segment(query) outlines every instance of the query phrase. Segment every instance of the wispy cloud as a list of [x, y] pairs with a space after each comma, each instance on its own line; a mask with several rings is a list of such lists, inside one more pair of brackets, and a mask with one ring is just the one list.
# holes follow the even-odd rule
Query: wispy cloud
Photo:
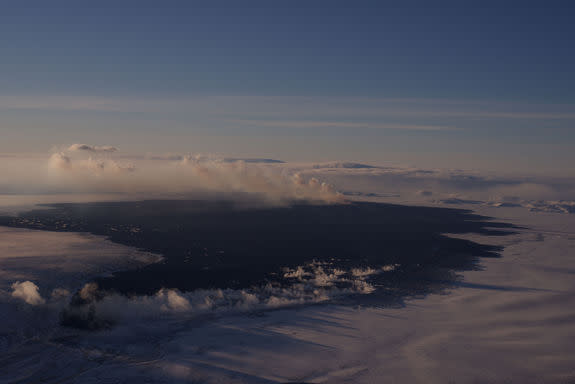
[[230, 120], [234, 123], [265, 127], [286, 128], [299, 128], [303, 129], [308, 128], [331, 128], [370, 129], [408, 130], [421, 131], [434, 131], [455, 130], [455, 127], [432, 125], [402, 124], [385, 124], [358, 122], [332, 121], [295, 120], [291, 120], [287, 121], [283, 120], [243, 120]]
[[134, 102], [127, 99], [116, 99], [88, 96], [70, 96], [48, 95], [36, 95], [18, 96], [0, 95], [0, 110], [28, 110], [51, 111], [120, 111], [126, 106], [126, 102]]

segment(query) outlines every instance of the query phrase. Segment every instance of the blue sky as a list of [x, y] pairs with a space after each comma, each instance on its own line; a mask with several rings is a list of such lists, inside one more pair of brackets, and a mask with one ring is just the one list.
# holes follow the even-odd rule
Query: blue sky
[[19, 1], [0, 4], [0, 134], [0, 152], [47, 152], [53, 145], [80, 142], [117, 145], [128, 151], [167, 152], [217, 152], [240, 156], [278, 157], [290, 160], [324, 160], [329, 159], [408, 162], [419, 165], [455, 166], [572, 172], [575, 161], [575, 92], [574, 7], [568, 2], [288, 1], [103, 1], [91, 3], [75, 1]]

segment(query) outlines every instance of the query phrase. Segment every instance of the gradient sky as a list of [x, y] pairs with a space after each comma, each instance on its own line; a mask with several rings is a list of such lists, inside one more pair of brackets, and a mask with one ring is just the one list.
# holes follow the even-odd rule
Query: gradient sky
[[237, 156], [280, 158], [286, 160], [345, 160], [408, 163], [421, 166], [461, 167], [575, 174], [575, 6], [568, 2], [301, 1], [22, 1], [5, 1], [0, 4], [0, 153], [47, 153], [53, 146], [82, 142], [120, 147], [124, 153], [209, 152]]

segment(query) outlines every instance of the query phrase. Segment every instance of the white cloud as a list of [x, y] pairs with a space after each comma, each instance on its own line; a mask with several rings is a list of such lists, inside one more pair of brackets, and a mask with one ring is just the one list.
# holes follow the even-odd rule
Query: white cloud
[[226, 194], [230, 196], [240, 194], [250, 194], [264, 202], [272, 204], [284, 204], [296, 200], [323, 203], [341, 202], [343, 198], [332, 185], [323, 181], [318, 177], [302, 175], [289, 169], [286, 164], [277, 160], [250, 158], [246, 159], [230, 158], [217, 155], [193, 154], [171, 154], [167, 157], [132, 156], [131, 160], [136, 161], [138, 165], [123, 162], [115, 158], [113, 154], [103, 156], [93, 151], [88, 158], [78, 151], [65, 150], [52, 154], [49, 161], [50, 172], [47, 179], [50, 188], [71, 193], [121, 193], [124, 198], [169, 198], [185, 196], [215, 194]]
[[289, 286], [266, 285], [247, 289], [199, 289], [189, 292], [163, 288], [153, 295], [128, 297], [116, 294], [108, 294], [98, 291], [98, 286], [93, 283], [86, 284], [79, 292], [79, 296], [85, 301], [85, 305], [69, 307], [65, 313], [77, 324], [85, 321], [94, 324], [108, 324], [139, 319], [181, 315], [192, 316], [211, 314], [237, 313], [286, 307], [297, 305], [325, 302], [348, 295], [371, 294], [376, 288], [369, 281], [373, 276], [393, 271], [397, 265], [390, 265], [377, 268], [354, 268], [348, 271], [342, 270], [325, 263], [312, 262], [293, 269], [284, 269], [284, 277], [291, 281]]
[[49, 167], [54, 170], [61, 171], [66, 171], [70, 174], [75, 172], [77, 174], [83, 173], [86, 174], [86, 171], [92, 174], [101, 174], [107, 172], [117, 173], [122, 172], [132, 172], [136, 170], [135, 166], [132, 164], [123, 164], [114, 160], [106, 159], [98, 159], [90, 158], [86, 159], [74, 160], [69, 156], [63, 153], [56, 153], [50, 156]]
[[58, 152], [51, 155], [49, 160], [49, 164], [51, 168], [58, 169], [67, 169], [71, 168], [72, 163], [71, 158], [62, 152]]
[[[346, 161], [315, 163], [281, 163], [275, 160], [239, 159], [219, 155], [171, 154], [167, 156], [132, 156], [129, 163], [112, 153], [64, 150], [52, 154], [48, 162], [51, 172], [45, 172], [45, 166], [38, 163], [39, 159], [10, 159], [15, 166], [4, 168], [13, 173], [3, 179], [6, 191], [22, 190], [43, 193], [117, 194], [122, 200], [156, 198], [194, 198], [210, 196], [221, 198], [249, 194], [266, 203], [273, 204], [288, 204], [296, 200], [324, 203], [341, 203], [345, 196], [363, 199], [375, 198], [398, 203], [413, 202], [440, 203], [444, 200], [454, 204], [456, 197], [461, 202], [500, 206], [511, 206], [504, 198], [514, 195], [518, 200], [514, 205], [535, 209], [535, 201], [572, 201], [575, 190], [575, 182], [568, 178], [509, 175], [454, 169], [437, 169], [408, 166], [394, 166]], [[19, 164], [26, 165], [26, 171], [15, 171]], [[564, 204], [558, 211], [568, 211]], [[34, 163], [37, 169], [29, 168]]]
[[23, 282], [16, 282], [12, 284], [12, 297], [23, 300], [28, 304], [33, 305], [37, 305], [44, 304], [45, 300], [41, 297], [39, 293], [39, 289], [37, 285], [30, 281], [25, 281]]

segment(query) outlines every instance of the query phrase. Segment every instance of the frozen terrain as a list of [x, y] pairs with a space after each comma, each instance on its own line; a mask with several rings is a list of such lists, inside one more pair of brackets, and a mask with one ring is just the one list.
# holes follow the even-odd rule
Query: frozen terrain
[[[316, 383], [431, 382], [487, 382], [556, 383], [571, 382], [575, 377], [575, 279], [575, 216], [497, 208], [499, 217], [528, 227], [516, 235], [505, 237], [480, 237], [474, 240], [505, 245], [501, 259], [482, 259], [484, 270], [465, 272], [458, 286], [445, 292], [407, 300], [404, 305], [388, 304], [366, 295], [365, 304], [306, 306], [236, 315], [197, 317], [174, 316], [122, 323], [108, 331], [86, 332], [66, 329], [55, 331], [48, 337], [39, 336], [2, 353], [0, 382], [141, 383], [149, 382], [274, 383], [299, 381]], [[25, 252], [27, 235], [44, 236], [48, 233], [16, 230], [11, 242], [3, 235], [3, 252]], [[51, 234], [71, 238], [73, 247], [95, 240], [81, 235]], [[58, 259], [57, 246], [48, 244], [45, 249], [53, 249], [46, 257]], [[41, 309], [30, 305], [28, 317]]]
[[[295, 249], [313, 253], [305, 246], [321, 235], [337, 254], [355, 245], [345, 242], [345, 234], [372, 233], [370, 249], [393, 249], [383, 258], [376, 252], [377, 265], [346, 265], [343, 254], [335, 265], [330, 255], [320, 251], [323, 261], [300, 264], [309, 258], [300, 251], [300, 259], [281, 273], [292, 285], [266, 286], [250, 291], [251, 278], [242, 283], [233, 254], [216, 252], [216, 265], [211, 257], [224, 242], [253, 262], [243, 264], [244, 277], [262, 278], [261, 272], [251, 267], [267, 257], [265, 246], [258, 255], [232, 237], [239, 225], [246, 228], [237, 239], [249, 238], [247, 245], [267, 240], [267, 246], [277, 246], [269, 235], [250, 234], [246, 222], [226, 214], [203, 221], [175, 216], [155, 208], [143, 215], [150, 220], [137, 227], [130, 221], [138, 212], [118, 208], [144, 205], [132, 202], [157, 195], [112, 194], [105, 188], [99, 194], [1, 195], [0, 214], [9, 223], [18, 212], [29, 211], [37, 203], [129, 201], [133, 203], [94, 205], [91, 220], [84, 222], [85, 205], [54, 220], [42, 210], [15, 220], [20, 228], [0, 227], [0, 383], [449, 383], [572, 383], [575, 379], [575, 217], [572, 213], [573, 180], [493, 177], [462, 172], [389, 167], [337, 162], [332, 164], [302, 165], [284, 164], [264, 166], [289, 170], [289, 190], [297, 195], [305, 179], [315, 188], [319, 178], [337, 186], [338, 196], [357, 200], [428, 206], [423, 210], [392, 205], [356, 221], [337, 221], [347, 210], [302, 210], [305, 225], [281, 226], [282, 252], [275, 264], [291, 259]], [[95, 310], [115, 320], [96, 331], [59, 326], [62, 314], [74, 297], [90, 298], [96, 294], [91, 283], [95, 278], [130, 292], [136, 275], [145, 290], [156, 275], [159, 254], [174, 258], [167, 277], [181, 275], [198, 286], [186, 292], [180, 280], [170, 281], [179, 289], [160, 289], [163, 280], [156, 281], [153, 291], [142, 296], [110, 295], [95, 303]], [[433, 267], [435, 282], [412, 280], [409, 287], [380, 284], [410, 263], [433, 260], [437, 241], [451, 251], [485, 250], [488, 256], [502, 246], [501, 257], [448, 258], [449, 273], [443, 276]], [[208, 221], [212, 229], [227, 228], [227, 244], [217, 232], [207, 232], [215, 242], [206, 249], [192, 244], [190, 258], [177, 259], [187, 235], [180, 227], [204, 230]], [[269, 186], [286, 184], [270, 167], [246, 173], [250, 182], [238, 182], [239, 192], [248, 191], [266, 192]], [[493, 233], [481, 218], [460, 212], [443, 216], [430, 207], [464, 208], [492, 218]], [[237, 166], [208, 162], [208, 175], [225, 176]], [[377, 234], [353, 223], [369, 224], [366, 218], [387, 218]], [[249, 219], [273, 235], [266, 211]], [[214, 280], [208, 273], [230, 265], [226, 274], [216, 274], [224, 289], [209, 287]], [[322, 231], [313, 218], [340, 224], [338, 231]], [[115, 271], [134, 270], [122, 279], [111, 279]], [[500, 231], [516, 231], [515, 235], [489, 236]], [[190, 279], [186, 268], [192, 268], [198, 278]], [[416, 217], [420, 226], [411, 228], [411, 217]], [[143, 244], [158, 254], [139, 250]], [[406, 237], [393, 235], [398, 227]], [[193, 172], [205, 165], [200, 159]], [[502, 221], [522, 228], [504, 227]], [[273, 199], [265, 207], [279, 204]]]

